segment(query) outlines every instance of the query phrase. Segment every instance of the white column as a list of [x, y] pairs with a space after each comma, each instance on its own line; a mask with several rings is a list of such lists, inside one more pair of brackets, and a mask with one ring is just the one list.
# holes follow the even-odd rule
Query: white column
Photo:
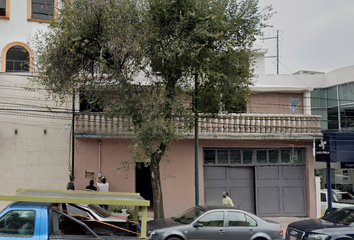
[[304, 92], [303, 97], [303, 114], [307, 115], [311, 115], [311, 104], [310, 91], [306, 91], [308, 92]]

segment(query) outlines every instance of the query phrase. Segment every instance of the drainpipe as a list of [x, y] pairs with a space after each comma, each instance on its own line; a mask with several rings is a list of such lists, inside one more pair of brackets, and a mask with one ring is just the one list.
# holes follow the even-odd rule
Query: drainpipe
[[101, 175], [101, 141], [100, 140], [98, 141], [99, 145], [99, 175]]
[[71, 171], [71, 175], [74, 176], [74, 172], [75, 156], [75, 90], [73, 90], [72, 105], [72, 156]]

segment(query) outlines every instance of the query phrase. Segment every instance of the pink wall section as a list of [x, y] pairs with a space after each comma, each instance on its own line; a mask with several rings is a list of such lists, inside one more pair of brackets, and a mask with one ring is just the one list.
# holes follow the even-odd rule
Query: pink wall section
[[[194, 155], [194, 139], [184, 139], [173, 143], [172, 150], [162, 160], [160, 164], [161, 176], [165, 214], [166, 217], [174, 216], [195, 204]], [[256, 140], [225, 140], [201, 139], [199, 150], [199, 178], [200, 204], [204, 204], [203, 157], [202, 149], [205, 147], [248, 148], [261, 148], [302, 147], [306, 148], [306, 152], [307, 174], [306, 172], [308, 213], [309, 217], [314, 217], [315, 209], [310, 206], [315, 206], [312, 146], [312, 141], [280, 140], [276, 141]], [[131, 160], [132, 156], [129, 149], [130, 139], [101, 139], [102, 168], [102, 174], [105, 175], [110, 185], [110, 191], [123, 192], [135, 192], [135, 170], [131, 169], [127, 171], [116, 169], [121, 167], [120, 162]], [[90, 179], [85, 179], [85, 171], [98, 173], [98, 139], [84, 138], [78, 138], [76, 141], [76, 147], [75, 172], [76, 180], [75, 185], [76, 189], [84, 189]]]
[[[161, 165], [162, 188], [164, 193], [164, 198], [165, 216], [173, 216], [195, 205], [195, 189], [194, 160], [195, 156], [194, 149], [194, 139], [177, 141], [173, 145], [173, 151], [169, 152], [167, 157], [162, 160]], [[203, 183], [202, 176], [203, 166], [201, 161], [199, 161], [199, 169], [200, 175], [199, 182]], [[201, 184], [199, 188], [203, 188]]]
[[[163, 192], [165, 213], [166, 216], [173, 216], [187, 209], [195, 204], [194, 191], [194, 140], [185, 140], [174, 143], [173, 150], [160, 162], [161, 179]], [[110, 184], [110, 191], [123, 192], [135, 192], [135, 170], [131, 169], [127, 171], [116, 169], [121, 167], [120, 162], [129, 161], [133, 156], [129, 149], [130, 139], [102, 139], [101, 144], [102, 163], [101, 167], [102, 173]], [[75, 170], [75, 189], [84, 190], [90, 179], [85, 179], [85, 171], [94, 172], [96, 177], [98, 170], [98, 164], [99, 148], [98, 139], [82, 138], [77, 138], [76, 143]], [[203, 167], [202, 162], [200, 162], [200, 183], [202, 183], [202, 176]], [[202, 189], [202, 185], [199, 187]]]
[[[135, 169], [126, 170], [116, 170], [123, 166], [119, 162], [129, 160], [131, 156], [130, 152], [128, 148], [130, 140], [122, 139], [117, 139], [113, 140], [109, 139], [101, 139], [101, 174], [106, 177], [110, 185], [110, 191], [121, 192], [135, 192]], [[99, 146], [98, 139], [82, 138], [78, 138], [76, 141], [75, 164], [75, 188], [82, 190], [87, 186], [90, 179], [85, 179], [85, 171], [92, 172], [97, 176], [99, 168]]]

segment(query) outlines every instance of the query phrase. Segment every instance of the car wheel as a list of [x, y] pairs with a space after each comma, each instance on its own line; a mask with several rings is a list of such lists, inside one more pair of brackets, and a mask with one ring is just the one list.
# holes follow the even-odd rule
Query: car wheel
[[181, 238], [177, 237], [170, 237], [165, 240], [181, 240]]

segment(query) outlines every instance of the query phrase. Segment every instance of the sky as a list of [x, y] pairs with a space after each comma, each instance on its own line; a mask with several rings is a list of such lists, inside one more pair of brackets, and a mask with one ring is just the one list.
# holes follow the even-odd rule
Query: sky
[[[275, 37], [279, 29], [279, 51], [280, 53], [279, 74], [290, 74], [302, 70], [308, 70], [322, 72], [329, 72], [341, 68], [354, 65], [354, 0], [259, 0], [259, 6], [272, 5], [273, 10], [277, 12], [269, 22], [273, 27], [264, 29], [264, 38]], [[276, 38], [257, 42], [269, 51], [265, 56], [276, 56]], [[276, 74], [276, 65], [275, 58], [266, 58], [266, 74]]]

